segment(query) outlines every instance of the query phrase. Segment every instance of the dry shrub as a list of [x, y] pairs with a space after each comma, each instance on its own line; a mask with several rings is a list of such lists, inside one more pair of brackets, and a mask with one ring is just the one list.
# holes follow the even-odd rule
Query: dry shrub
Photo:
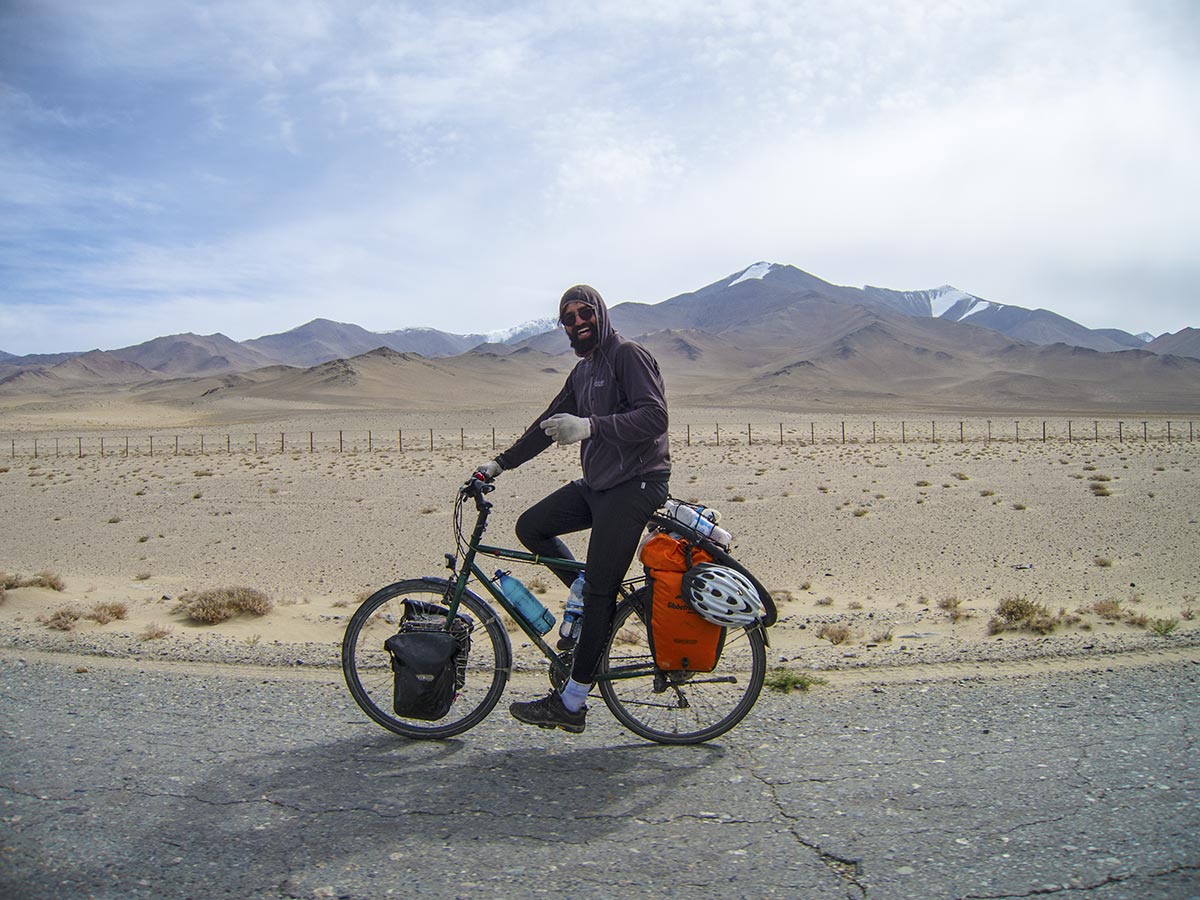
[[207, 624], [214, 624], [244, 613], [260, 616], [267, 614], [273, 607], [273, 602], [266, 594], [256, 589], [244, 587], [211, 589], [198, 592], [189, 592], [180, 597], [178, 610], [184, 612], [191, 620]]
[[73, 629], [76, 623], [83, 615], [79, 609], [67, 606], [58, 609], [48, 615], [37, 617], [37, 622], [53, 629], [64, 631], [69, 631]]
[[1122, 609], [1120, 600], [1099, 600], [1092, 604], [1091, 611], [1092, 611], [1106, 621], [1118, 621], [1125, 615], [1125, 611]]
[[988, 622], [988, 633], [994, 635], [1008, 630], [1027, 631], [1044, 635], [1053, 631], [1060, 625], [1068, 623], [1062, 614], [1056, 616], [1043, 604], [1020, 597], [1013, 597], [1002, 600], [997, 606], [996, 615]]
[[817, 639], [827, 639], [832, 645], [837, 645], [848, 642], [852, 636], [852, 630], [848, 625], [841, 623], [823, 624], [817, 633]]
[[0, 583], [0, 604], [2, 604], [6, 601], [7, 597], [6, 591], [3, 583]]
[[149, 623], [138, 637], [142, 641], [149, 641], [164, 638], [173, 632], [171, 626], [167, 626], [156, 623]]
[[65, 584], [58, 574], [48, 570], [44, 570], [27, 578], [19, 575], [0, 572], [0, 588], [13, 589], [28, 587], [40, 587], [60, 592], [65, 589]]
[[119, 602], [101, 602], [96, 604], [91, 611], [84, 615], [84, 618], [95, 621], [101, 625], [107, 624], [115, 620], [124, 620], [127, 616], [127, 607], [125, 603]]
[[1133, 627], [1145, 628], [1149, 626], [1150, 620], [1148, 616], [1144, 614], [1131, 611], [1127, 611], [1125, 618], [1125, 622]]
[[946, 612], [951, 622], [955, 623], [970, 618], [970, 615], [965, 609], [961, 608], [961, 602], [959, 598], [955, 597], [947, 597], [938, 601], [938, 607]]

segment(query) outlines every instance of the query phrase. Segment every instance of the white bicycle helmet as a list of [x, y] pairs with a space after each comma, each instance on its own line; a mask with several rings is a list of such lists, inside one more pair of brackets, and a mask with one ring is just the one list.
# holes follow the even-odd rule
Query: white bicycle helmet
[[742, 573], [730, 568], [711, 563], [701, 563], [694, 566], [685, 573], [682, 580], [682, 597], [705, 620], [723, 626], [745, 626], [753, 623], [765, 615], [765, 608], [754, 586]]

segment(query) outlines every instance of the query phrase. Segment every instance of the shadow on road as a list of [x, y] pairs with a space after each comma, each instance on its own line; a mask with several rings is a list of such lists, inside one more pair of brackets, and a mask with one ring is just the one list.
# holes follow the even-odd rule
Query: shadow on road
[[211, 877], [199, 860], [222, 860], [223, 891], [249, 897], [273, 884], [284, 895], [312, 896], [326, 876], [335, 881], [404, 873], [403, 895], [415, 895], [419, 882], [432, 889], [446, 876], [543, 868], [564, 853], [588, 853], [586, 847], [645, 816], [663, 814], [683, 777], [720, 760], [725, 751], [715, 746], [665, 749], [644, 744], [607, 748], [553, 748], [485, 749], [458, 739], [439, 743], [401, 741], [386, 735], [365, 740], [358, 738], [246, 757], [224, 766], [216, 777], [196, 786], [195, 801], [180, 807], [178, 817], [158, 824], [145, 835], [146, 844], [166, 844], [168, 853], [186, 858], [171, 871], [175, 889], [186, 895], [189, 881], [198, 892]]

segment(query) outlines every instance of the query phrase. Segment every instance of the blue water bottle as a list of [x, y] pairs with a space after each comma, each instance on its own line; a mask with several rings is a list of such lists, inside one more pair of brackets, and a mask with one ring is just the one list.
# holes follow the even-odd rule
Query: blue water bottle
[[556, 619], [533, 595], [521, 581], [501, 570], [497, 570], [495, 579], [505, 596], [514, 606], [518, 613], [538, 634], [543, 635], [550, 631]]

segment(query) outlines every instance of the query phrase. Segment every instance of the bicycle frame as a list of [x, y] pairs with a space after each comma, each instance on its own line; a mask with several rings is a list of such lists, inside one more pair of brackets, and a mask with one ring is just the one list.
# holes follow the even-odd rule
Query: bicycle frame
[[[446, 553], [447, 565], [454, 573], [446, 599], [449, 610], [447, 621], [452, 620], [457, 611], [467, 585], [472, 577], [476, 579], [541, 652], [564, 681], [570, 675], [569, 667], [560, 654], [520, 615], [515, 606], [476, 561], [478, 553], [496, 559], [513, 561], [578, 572], [584, 570], [586, 563], [578, 560], [554, 557], [547, 557], [507, 548], [482, 544], [482, 539], [492, 504], [482, 498], [481, 488], [472, 492], [477, 510], [477, 520], [463, 557], [461, 569], [455, 570], [455, 556]], [[625, 581], [619, 587], [619, 597], [624, 598], [631, 594], [634, 586], [645, 579], [639, 577]], [[648, 674], [640, 666], [637, 672], [597, 674], [597, 680]]]

